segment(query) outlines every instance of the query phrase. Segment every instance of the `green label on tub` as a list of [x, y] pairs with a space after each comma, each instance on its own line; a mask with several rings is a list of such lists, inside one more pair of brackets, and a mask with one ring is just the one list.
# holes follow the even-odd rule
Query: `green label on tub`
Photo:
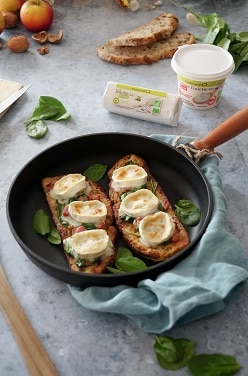
[[162, 91], [154, 90], [146, 88], [138, 87], [130, 85], [118, 83], [116, 85], [117, 89], [118, 88], [132, 91], [149, 94], [166, 98], [167, 97], [167, 93]]
[[186, 84], [201, 87], [212, 87], [218, 85], [224, 81], [224, 79], [213, 81], [207, 81], [209, 82], [203, 81], [197, 81], [186, 78], [182, 76], [178, 75], [178, 79]]

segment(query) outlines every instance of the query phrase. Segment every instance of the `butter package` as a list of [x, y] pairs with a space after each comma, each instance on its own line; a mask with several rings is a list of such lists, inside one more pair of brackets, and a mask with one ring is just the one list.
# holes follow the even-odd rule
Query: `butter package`
[[145, 88], [109, 81], [101, 102], [104, 108], [108, 111], [135, 118], [172, 126], [177, 126], [178, 121], [182, 105], [182, 101], [179, 95], [170, 94], [166, 92]]

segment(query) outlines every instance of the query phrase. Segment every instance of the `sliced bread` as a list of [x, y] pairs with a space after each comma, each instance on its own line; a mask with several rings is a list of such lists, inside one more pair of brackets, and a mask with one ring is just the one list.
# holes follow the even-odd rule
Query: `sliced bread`
[[177, 50], [179, 46], [195, 43], [195, 38], [193, 34], [186, 32], [182, 33], [176, 34], [166, 39], [161, 40], [151, 44], [137, 47], [125, 46], [117, 46], [103, 45], [97, 46], [97, 54], [101, 59], [118, 64], [123, 65], [141, 65], [150, 64], [156, 62], [161, 59], [167, 58], [171, 58]]
[[171, 36], [178, 26], [178, 18], [174, 15], [170, 13], [163, 13], [158, 16], [149, 22], [138, 27], [128, 32], [123, 33], [116, 37], [108, 40], [108, 44], [112, 46], [138, 46], [150, 44], [162, 39], [165, 39]]

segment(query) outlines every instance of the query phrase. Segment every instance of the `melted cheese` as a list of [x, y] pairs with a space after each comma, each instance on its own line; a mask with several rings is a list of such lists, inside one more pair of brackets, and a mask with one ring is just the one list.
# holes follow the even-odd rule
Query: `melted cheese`
[[74, 174], [69, 174], [64, 176], [55, 183], [53, 188], [51, 192], [50, 193], [53, 198], [59, 200], [67, 200], [75, 196], [80, 192], [87, 188], [88, 186], [85, 176], [76, 173]]
[[113, 172], [112, 179], [112, 188], [116, 191], [120, 190], [122, 188], [126, 188], [139, 187], [147, 183], [147, 174], [145, 170], [141, 167], [136, 165], [126, 165], [128, 166], [121, 167], [117, 169]]
[[119, 211], [119, 216], [127, 215], [131, 217], [136, 218], [140, 216], [143, 217], [149, 214], [154, 213], [157, 211], [159, 204], [159, 200], [150, 190], [146, 189], [141, 189], [129, 194], [125, 197], [121, 203]]
[[174, 233], [175, 229], [175, 225], [171, 216], [167, 213], [159, 211], [159, 212], [147, 216], [142, 219], [139, 224], [139, 230], [141, 237], [142, 242], [147, 246], [155, 246], [161, 244], [166, 241], [170, 239]]
[[107, 209], [105, 205], [101, 201], [97, 200], [92, 200], [90, 201], [73, 201], [73, 202], [69, 204], [69, 213], [71, 217], [75, 220], [80, 223], [91, 223], [96, 224], [102, 221], [105, 221], [107, 213]]
[[113, 253], [113, 245], [106, 231], [101, 229], [97, 229], [95, 230], [90, 230], [77, 233], [68, 238], [64, 240], [64, 244], [71, 249], [71, 253], [73, 253], [75, 259], [81, 259], [90, 260], [94, 261], [97, 258], [108, 255]]

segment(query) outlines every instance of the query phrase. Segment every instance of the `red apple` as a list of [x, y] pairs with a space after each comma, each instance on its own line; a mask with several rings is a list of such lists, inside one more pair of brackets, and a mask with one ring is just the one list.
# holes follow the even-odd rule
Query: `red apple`
[[26, 0], [0, 0], [0, 11], [5, 12], [12, 12], [18, 15], [19, 15], [20, 9], [23, 4]]
[[47, 1], [43, 0], [26, 0], [22, 6], [20, 12], [20, 18], [21, 22], [26, 29], [32, 32], [37, 32], [44, 31], [48, 30], [51, 25], [53, 21], [53, 16], [54, 14], [52, 6]]
[[4, 29], [5, 25], [5, 20], [3, 15], [1, 11], [0, 12], [0, 35]]

